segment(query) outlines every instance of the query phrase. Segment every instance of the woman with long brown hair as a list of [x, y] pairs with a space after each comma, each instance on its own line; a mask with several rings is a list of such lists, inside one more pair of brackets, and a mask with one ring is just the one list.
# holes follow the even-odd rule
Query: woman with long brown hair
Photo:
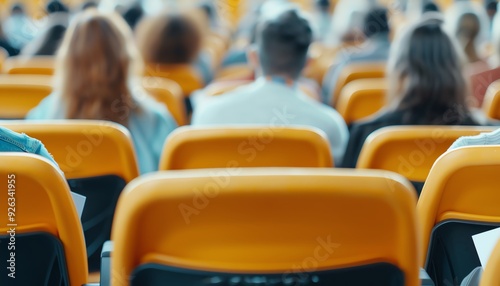
[[389, 58], [388, 71], [390, 105], [373, 117], [353, 124], [350, 133], [350, 138], [344, 159], [343, 167], [354, 168], [365, 140], [373, 131], [383, 127], [395, 125], [478, 125], [486, 122], [469, 108], [466, 100], [468, 95], [467, 83], [463, 75], [459, 51], [457, 46], [442, 28], [442, 20], [436, 15], [430, 15], [404, 32], [392, 47]]
[[102, 14], [93, 9], [83, 13], [74, 21], [66, 34], [58, 54], [58, 64], [56, 70], [56, 81], [54, 92], [44, 100], [28, 114], [27, 119], [82, 119], [109, 120], [123, 125], [129, 129], [132, 135], [138, 158], [141, 174], [157, 170], [159, 159], [164, 141], [169, 133], [175, 128], [176, 124], [165, 107], [157, 103], [142, 89], [135, 76], [141, 74], [139, 56], [133, 43], [132, 34], [124, 20], [115, 14]]

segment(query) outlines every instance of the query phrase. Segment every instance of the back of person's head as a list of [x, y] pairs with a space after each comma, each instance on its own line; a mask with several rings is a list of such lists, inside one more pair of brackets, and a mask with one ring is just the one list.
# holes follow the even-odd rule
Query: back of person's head
[[122, 16], [131, 29], [135, 29], [136, 26], [144, 15], [144, 11], [141, 5], [132, 5], [122, 13]]
[[297, 79], [300, 75], [307, 61], [307, 52], [312, 40], [312, 30], [307, 20], [300, 16], [296, 10], [290, 10], [281, 14], [274, 19], [264, 21], [258, 29], [257, 40], [259, 60], [264, 76], [287, 76], [293, 79]]
[[46, 11], [48, 14], [59, 13], [68, 13], [69, 11], [68, 7], [66, 5], [61, 2], [57, 0], [53, 0], [53, 1], [48, 2], [46, 6]]
[[193, 62], [197, 57], [201, 47], [202, 39], [200, 28], [192, 18], [182, 13], [168, 14], [164, 13], [145, 20], [138, 29], [137, 34], [141, 52], [145, 61], [149, 63], [166, 64], [188, 64]]
[[21, 15], [25, 14], [24, 6], [20, 3], [15, 3], [17, 4], [12, 5], [10, 10], [10, 14], [13, 15]]
[[97, 10], [98, 6], [97, 2], [93, 1], [84, 1], [86, 2], [82, 3], [79, 10], [82, 11], [92, 8], [96, 8]]
[[369, 38], [375, 36], [383, 35], [387, 37], [390, 31], [388, 17], [388, 12], [386, 8], [380, 7], [375, 7], [369, 11], [364, 20], [364, 24], [363, 31], [366, 37]]
[[103, 14], [94, 9], [90, 9], [78, 15], [68, 30], [58, 54], [58, 66], [56, 71], [59, 81], [57, 85], [62, 96], [67, 105], [67, 118], [74, 119], [99, 119], [108, 120], [127, 125], [129, 112], [134, 108], [132, 97], [129, 87], [129, 78], [137, 71], [137, 52], [133, 43], [131, 30], [118, 14]]
[[368, 12], [373, 6], [372, 0], [339, 0], [335, 6], [329, 34], [326, 40], [328, 45], [337, 46], [346, 43], [358, 42], [362, 41], [364, 36], [363, 33], [364, 20]]
[[419, 23], [400, 34], [396, 40], [390, 54], [388, 72], [390, 83], [390, 94], [397, 110], [405, 110], [406, 121], [410, 124], [420, 123], [425, 124], [459, 124], [468, 114], [466, 102], [467, 89], [461, 66], [460, 55], [455, 43], [441, 27], [442, 21], [434, 15], [430, 15]]
[[460, 44], [463, 46], [470, 44], [475, 44], [478, 49], [489, 39], [489, 29], [490, 23], [486, 11], [482, 5], [469, 1], [457, 1], [445, 12], [445, 28], [450, 35], [458, 38]]
[[423, 9], [423, 13], [432, 12], [440, 12], [440, 10], [438, 6], [433, 2], [429, 2], [425, 4], [424, 3]]

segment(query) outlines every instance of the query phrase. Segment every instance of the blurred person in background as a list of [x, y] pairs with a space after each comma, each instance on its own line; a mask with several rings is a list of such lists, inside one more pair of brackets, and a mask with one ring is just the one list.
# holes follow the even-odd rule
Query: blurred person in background
[[145, 14], [143, 9], [139, 4], [135, 4], [131, 6], [127, 8], [126, 8], [120, 13], [131, 29], [134, 30], [144, 15]]
[[469, 1], [457, 1], [445, 12], [445, 27], [447, 31], [452, 37], [456, 37], [461, 48], [466, 57], [466, 61], [465, 72], [467, 76], [490, 69], [485, 57], [486, 44], [489, 40], [489, 28], [490, 26], [487, 14], [482, 5]]
[[47, 15], [43, 21], [44, 23], [40, 33], [35, 38], [35, 39], [26, 45], [21, 52], [22, 55], [31, 56], [51, 56], [55, 55], [62, 41], [68, 25], [69, 23], [70, 12], [68, 7], [59, 1], [50, 1], [46, 7], [46, 11]]
[[350, 138], [342, 167], [355, 168], [360, 151], [367, 137], [376, 130], [383, 127], [397, 125], [478, 125], [485, 122], [473, 115], [466, 102], [468, 94], [466, 81], [462, 71], [458, 48], [442, 27], [442, 20], [434, 15], [430, 15], [401, 33], [391, 49], [388, 67], [389, 92], [390, 105], [371, 118], [354, 123], [351, 129]]
[[343, 68], [352, 63], [359, 62], [382, 61], [387, 61], [390, 48], [390, 29], [387, 9], [378, 6], [371, 9], [366, 15], [364, 19], [364, 24], [362, 25], [364, 37], [366, 38], [365, 42], [359, 46], [353, 47], [339, 51], [335, 61], [326, 74], [323, 80], [323, 100], [326, 104], [330, 104], [333, 100], [332, 96], [337, 84], [337, 81], [341, 73]]
[[4, 32], [7, 39], [10, 45], [14, 48], [20, 50], [28, 43], [33, 39], [40, 29], [36, 23], [26, 13], [23, 5], [19, 3], [13, 5], [11, 9], [10, 14], [3, 24]]
[[136, 33], [140, 51], [144, 60], [147, 64], [172, 65], [191, 65], [196, 68], [206, 83], [210, 82], [211, 78], [213, 77], [210, 65], [205, 59], [201, 59], [200, 53], [202, 48], [203, 38], [202, 31], [197, 22], [183, 12], [164, 12], [144, 19], [137, 28]]
[[298, 86], [300, 77], [307, 61], [307, 52], [313, 38], [313, 32], [307, 20], [299, 15], [296, 10], [288, 10], [264, 20], [258, 27], [256, 46], [249, 54], [250, 61], [257, 69], [260, 77], [251, 84], [245, 85], [225, 94], [207, 100], [202, 104], [196, 106], [193, 114], [192, 125], [196, 126], [238, 124], [291, 125], [298, 125], [315, 127], [323, 131], [327, 135], [336, 165], [341, 162], [348, 138], [348, 130], [343, 118], [332, 108], [315, 101], [302, 92]]
[[20, 53], [19, 49], [13, 47], [7, 39], [4, 32], [3, 31], [3, 27], [1, 21], [0, 22], [0, 48], [4, 49], [7, 54], [7, 56], [15, 56]]
[[101, 14], [92, 8], [77, 16], [66, 34], [58, 55], [58, 60], [56, 70], [56, 80], [53, 93], [47, 97], [26, 116], [27, 120], [60, 119], [76, 119], [107, 120], [123, 125], [130, 130], [138, 159], [139, 167], [141, 173], [157, 171], [164, 141], [170, 132], [176, 128], [176, 124], [164, 105], [158, 103], [142, 89], [139, 79], [142, 64], [132, 38], [132, 32], [122, 18], [116, 14]]

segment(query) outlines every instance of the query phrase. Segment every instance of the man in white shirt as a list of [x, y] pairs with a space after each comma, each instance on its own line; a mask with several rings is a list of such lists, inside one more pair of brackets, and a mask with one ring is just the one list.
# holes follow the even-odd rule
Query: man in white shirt
[[262, 23], [258, 29], [257, 38], [257, 49], [249, 52], [249, 59], [257, 68], [262, 76], [253, 83], [239, 88], [231, 92], [203, 102], [195, 108], [191, 124], [196, 126], [205, 125], [254, 124], [276, 126], [285, 126], [298, 125], [315, 127], [325, 132], [330, 143], [332, 154], [337, 165], [342, 161], [349, 134], [345, 121], [335, 110], [311, 99], [297, 88], [297, 81], [307, 61], [307, 52], [313, 36], [309, 23], [294, 10], [288, 10]]

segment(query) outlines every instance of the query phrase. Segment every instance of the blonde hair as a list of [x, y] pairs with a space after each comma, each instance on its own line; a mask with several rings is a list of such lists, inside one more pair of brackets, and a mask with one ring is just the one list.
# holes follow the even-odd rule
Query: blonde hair
[[135, 75], [140, 74], [142, 68], [138, 59], [139, 55], [134, 45], [131, 32], [124, 20], [118, 14], [103, 14], [94, 9], [89, 9], [76, 18], [66, 34], [58, 54], [58, 59], [56, 77], [56, 83], [63, 100], [67, 107], [66, 117], [70, 119], [85, 119], [108, 120], [127, 126], [129, 113], [138, 108], [134, 100], [130, 87], [130, 79]]

